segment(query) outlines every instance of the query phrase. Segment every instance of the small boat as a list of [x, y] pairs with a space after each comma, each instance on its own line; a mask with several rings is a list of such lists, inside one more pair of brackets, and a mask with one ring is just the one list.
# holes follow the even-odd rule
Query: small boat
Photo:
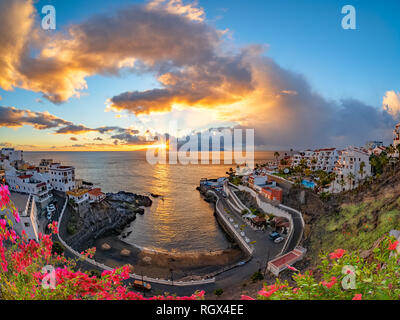
[[135, 280], [133, 284], [135, 285], [133, 286], [139, 289], [151, 290], [151, 285], [149, 283], [138, 280]]

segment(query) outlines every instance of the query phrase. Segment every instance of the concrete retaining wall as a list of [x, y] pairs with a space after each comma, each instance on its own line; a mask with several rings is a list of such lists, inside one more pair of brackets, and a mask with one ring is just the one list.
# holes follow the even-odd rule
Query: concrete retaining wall
[[[150, 283], [156, 283], [165, 285], [182, 286], [202, 285], [216, 282], [215, 281], [215, 278], [187, 281], [174, 281], [162, 279], [148, 277], [134, 274], [130, 274], [130, 278], [137, 280], [142, 280], [146, 281]], [[114, 269], [113, 268], [97, 262], [95, 260], [87, 258], [83, 256], [72, 248], [61, 238], [60, 234], [58, 234], [59, 241], [63, 244], [64, 247], [68, 249], [71, 253], [77, 257], [77, 258], [82, 259], [92, 265], [101, 269], [110, 271]], [[67, 198], [66, 200], [59, 218], [58, 223], [59, 227], [61, 225], [62, 219], [68, 202]]]
[[[251, 194], [256, 200], [257, 204], [264, 213], [269, 214], [273, 214], [274, 216], [281, 217], [288, 219], [290, 226], [290, 231], [285, 243], [280, 254], [282, 254], [286, 251], [291, 239], [293, 235], [293, 220], [291, 214], [285, 209], [295, 210], [284, 206], [279, 205], [279, 207], [273, 205], [262, 200], [261, 199], [258, 193], [251, 189], [245, 186], [240, 185], [236, 187], [238, 190], [247, 192]], [[239, 203], [242, 210], [245, 209], [251, 212], [246, 206], [244, 206], [236, 194], [232, 191], [230, 187], [226, 186], [226, 192], [231, 196], [235, 203]]]
[[245, 240], [234, 227], [231, 222], [230, 222], [226, 216], [226, 214], [222, 208], [221, 207], [220, 200], [218, 196], [212, 191], [208, 191], [216, 195], [217, 199], [215, 211], [218, 219], [224, 226], [226, 230], [230, 235], [232, 237], [233, 237], [238, 244], [245, 252], [248, 256], [252, 256], [254, 252], [254, 247], [248, 244]]

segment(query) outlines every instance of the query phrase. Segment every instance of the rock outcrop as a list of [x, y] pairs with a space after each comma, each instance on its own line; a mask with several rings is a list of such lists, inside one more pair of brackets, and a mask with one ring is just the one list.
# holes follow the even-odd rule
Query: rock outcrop
[[152, 205], [152, 201], [149, 197], [121, 191], [117, 193], [108, 193], [106, 199], [102, 202], [98, 204], [92, 205], [88, 212], [87, 211], [82, 219], [81, 227], [80, 227], [78, 232], [67, 240], [68, 244], [77, 251], [81, 251], [93, 246], [95, 240], [101, 237], [109, 235], [120, 235], [125, 228], [128, 227], [131, 222], [135, 220], [137, 214], [144, 214], [145, 210], [141, 207], [148, 207]]

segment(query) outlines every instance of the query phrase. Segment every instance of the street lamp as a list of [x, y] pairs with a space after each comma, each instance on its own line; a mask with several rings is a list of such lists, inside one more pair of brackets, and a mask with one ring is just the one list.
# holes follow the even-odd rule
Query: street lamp
[[264, 271], [264, 277], [265, 277], [268, 267], [269, 260], [270, 256], [270, 251], [268, 251], [267, 259], [266, 264]]
[[172, 285], [173, 287], [173, 270], [174, 269], [170, 268], [171, 277]]

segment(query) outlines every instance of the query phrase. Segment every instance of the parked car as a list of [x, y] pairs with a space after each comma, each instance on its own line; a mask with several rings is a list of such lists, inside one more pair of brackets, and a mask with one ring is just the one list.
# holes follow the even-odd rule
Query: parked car
[[277, 232], [274, 232], [268, 235], [269, 239], [273, 241], [282, 236]]
[[284, 238], [283, 237], [279, 237], [275, 239], [274, 242], [276, 244], [278, 244], [282, 242], [283, 240], [284, 242]]

